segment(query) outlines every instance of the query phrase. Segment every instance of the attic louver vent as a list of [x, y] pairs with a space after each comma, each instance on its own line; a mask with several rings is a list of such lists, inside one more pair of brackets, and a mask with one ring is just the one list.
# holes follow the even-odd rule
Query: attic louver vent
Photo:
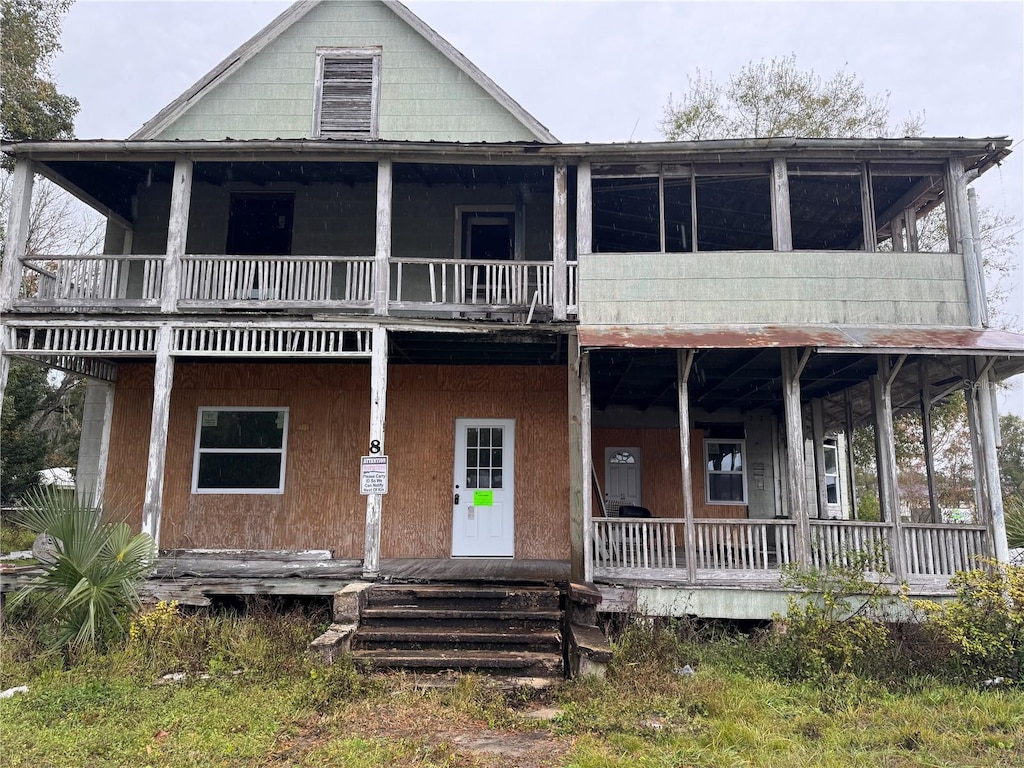
[[317, 98], [316, 135], [327, 138], [377, 138], [377, 90], [379, 79], [379, 54], [358, 55], [353, 51], [346, 51], [340, 54], [328, 51], [319, 51], [318, 56], [320, 65], [318, 69], [319, 83]]

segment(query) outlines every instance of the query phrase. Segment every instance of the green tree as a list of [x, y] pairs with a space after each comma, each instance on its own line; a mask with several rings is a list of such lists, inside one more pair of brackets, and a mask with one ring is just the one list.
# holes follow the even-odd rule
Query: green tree
[[881, 96], [868, 93], [859, 77], [842, 67], [826, 80], [812, 70], [800, 70], [793, 54], [785, 57], [748, 63], [723, 82], [698, 70], [688, 78], [688, 88], [677, 98], [670, 94], [659, 126], [667, 140], [696, 140], [762, 137], [836, 138], [906, 136], [919, 135], [923, 126], [923, 115], [912, 115], [894, 127], [890, 123], [887, 93]]
[[72, 4], [72, 0], [0, 0], [0, 25], [3, 51], [0, 57], [0, 135], [6, 140], [39, 139], [47, 140], [73, 138], [75, 117], [80, 109], [77, 99], [59, 92], [51, 77], [50, 65], [54, 56], [60, 49], [60, 26], [63, 17]]

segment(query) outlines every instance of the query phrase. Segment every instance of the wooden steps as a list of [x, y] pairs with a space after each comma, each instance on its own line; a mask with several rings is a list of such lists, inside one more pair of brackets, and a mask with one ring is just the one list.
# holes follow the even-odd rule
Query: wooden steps
[[562, 623], [561, 596], [558, 588], [467, 584], [430, 584], [426, 585], [375, 585], [366, 591], [351, 649], [353, 657], [375, 669], [400, 669], [429, 673], [448, 671], [473, 672], [492, 675], [546, 678], [562, 678], [564, 673], [561, 627]]

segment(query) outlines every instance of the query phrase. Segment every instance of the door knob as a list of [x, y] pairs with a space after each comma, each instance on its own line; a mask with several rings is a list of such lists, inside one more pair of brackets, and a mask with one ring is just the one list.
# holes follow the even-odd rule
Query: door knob
[[459, 493], [455, 493], [454, 496], [454, 504], [458, 506], [459, 502], [460, 497]]

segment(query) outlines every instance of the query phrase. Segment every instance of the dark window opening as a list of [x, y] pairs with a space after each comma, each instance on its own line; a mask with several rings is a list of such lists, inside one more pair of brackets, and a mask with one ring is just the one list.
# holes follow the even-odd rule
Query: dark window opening
[[690, 178], [665, 178], [664, 184], [665, 238], [665, 251], [670, 252], [688, 252], [693, 250], [692, 201]]
[[229, 255], [291, 255], [294, 201], [293, 194], [236, 193], [231, 195], [225, 253]]
[[593, 253], [657, 252], [661, 250], [660, 219], [660, 195], [658, 178], [637, 177], [633, 178], [594, 178], [592, 184], [593, 212]]
[[756, 174], [744, 176], [696, 176], [697, 235], [697, 251], [709, 251], [772, 250], [774, 246], [771, 216], [771, 180], [769, 175]]
[[863, 248], [864, 229], [860, 169], [842, 174], [829, 174], [791, 165], [789, 171], [789, 190], [793, 247], [797, 250], [846, 250]]
[[465, 259], [497, 261], [510, 261], [514, 259], [515, 251], [515, 216], [513, 212], [483, 212], [463, 211], [461, 221], [461, 257]]

